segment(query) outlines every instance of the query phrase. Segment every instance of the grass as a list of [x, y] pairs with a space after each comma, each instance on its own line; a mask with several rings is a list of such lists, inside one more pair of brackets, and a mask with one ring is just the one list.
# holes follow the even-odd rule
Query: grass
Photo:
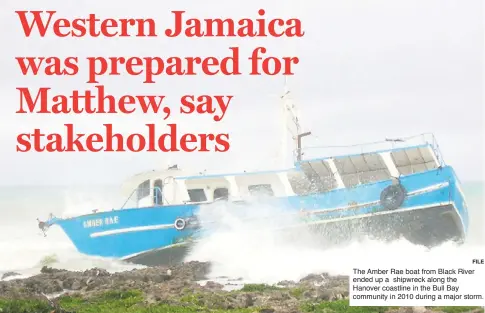
[[52, 308], [47, 302], [38, 300], [16, 300], [18, 299], [10, 300], [4, 300], [0, 299], [0, 312], [5, 313], [50, 313], [52, 310]]
[[[0, 299], [0, 312], [3, 313], [104, 313], [163, 313], [167, 312], [176, 313], [200, 313], [204, 312], [211, 313], [221, 313], [225, 312], [238, 313], [251, 313], [257, 311], [257, 308], [237, 309], [225, 310], [208, 308], [203, 302], [199, 302], [199, 298], [197, 294], [190, 296], [186, 295], [180, 299], [181, 305], [157, 304], [147, 304], [144, 299], [140, 291], [133, 290], [120, 292], [116, 291], [110, 291], [89, 299], [86, 299], [79, 296], [61, 296], [57, 302], [59, 307], [57, 310], [46, 301], [37, 300], [5, 299]], [[212, 296], [221, 296], [215, 294]], [[209, 300], [218, 300], [210, 298]]]
[[361, 307], [349, 306], [348, 300], [336, 300], [338, 301], [323, 302], [315, 304], [310, 303], [302, 305], [302, 311], [306, 312], [319, 313], [341, 313], [339, 312], [346, 313], [382, 313], [386, 312], [391, 308], [387, 307]]
[[[62, 296], [57, 301], [58, 306], [57, 310], [46, 301], [31, 299], [0, 299], [0, 313], [119, 313], [163, 313], [167, 312], [176, 313], [245, 313], [264, 312], [263, 308], [253, 307], [241, 309], [220, 309], [218, 305], [225, 301], [224, 294], [201, 294], [195, 293], [183, 295], [178, 299], [179, 303], [175, 305], [166, 303], [152, 304], [146, 303], [141, 291], [132, 290], [130, 291], [109, 291], [88, 299], [77, 296]], [[315, 303], [306, 303], [301, 306], [301, 311], [308, 313], [384, 313], [393, 308], [387, 307], [350, 307], [347, 299], [334, 301]], [[442, 311], [446, 313], [462, 313], [471, 311], [477, 308], [471, 307], [430, 307], [429, 309], [436, 311]], [[246, 292], [256, 292], [268, 290], [282, 289], [277, 287], [265, 285], [246, 285]], [[296, 296], [300, 296], [303, 291], [299, 289], [290, 289]]]
[[[398, 309], [395, 307], [365, 307], [349, 306], [349, 300], [338, 300], [334, 301], [323, 302], [315, 304], [309, 303], [302, 305], [301, 309], [305, 312], [314, 313], [384, 313], [393, 309]], [[452, 313], [463, 313], [472, 311], [476, 309], [481, 310], [478, 312], [485, 312], [479, 307], [426, 307], [430, 310], [439, 312]]]
[[241, 290], [241, 291], [246, 292], [261, 292], [273, 290], [282, 290], [282, 288], [275, 286], [263, 284], [245, 284]]

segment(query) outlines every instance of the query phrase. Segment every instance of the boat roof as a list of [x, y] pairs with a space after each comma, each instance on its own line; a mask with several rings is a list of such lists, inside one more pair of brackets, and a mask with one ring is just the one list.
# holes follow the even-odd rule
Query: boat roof
[[216, 173], [210, 174], [200, 173], [196, 174], [196, 173], [190, 171], [186, 171], [178, 169], [177, 170], [169, 169], [155, 170], [143, 172], [133, 176], [123, 183], [122, 190], [123, 193], [130, 193], [137, 188], [139, 184], [147, 180], [156, 179], [162, 179], [168, 177], [172, 177], [176, 180], [186, 180], [207, 179], [224, 177], [229, 176], [257, 175], [272, 174], [284, 173], [297, 169], [295, 168], [289, 168], [291, 169], [278, 170], [256, 171], [245, 171], [233, 173], [222, 173], [218, 174]]
[[277, 170], [255, 171], [247, 171], [231, 173], [209, 174], [201, 174], [197, 175], [187, 176], [176, 177], [177, 180], [184, 180], [201, 179], [214, 178], [230, 176], [238, 176], [257, 175], [272, 174], [285, 173], [296, 169], [294, 168], [288, 168], [290, 169]]
[[[185, 180], [208, 179], [230, 176], [257, 175], [285, 173], [293, 171], [300, 171], [300, 164], [302, 163], [320, 160], [344, 158], [365, 154], [373, 154], [398, 151], [416, 148], [432, 148], [436, 153], [440, 154], [439, 149], [433, 134], [423, 134], [419, 135], [398, 139], [387, 139], [383, 141], [362, 144], [342, 146], [328, 146], [310, 147], [303, 149], [305, 158], [295, 163], [295, 167], [287, 169], [256, 171], [246, 171], [231, 173], [219, 173], [207, 174], [203, 172], [198, 173], [193, 171], [187, 171], [179, 169], [176, 165], [167, 169], [147, 171], [136, 175], [132, 177], [123, 184], [125, 192], [131, 192], [137, 188], [139, 184], [149, 179], [172, 177], [177, 180]], [[316, 150], [318, 157], [311, 157]]]

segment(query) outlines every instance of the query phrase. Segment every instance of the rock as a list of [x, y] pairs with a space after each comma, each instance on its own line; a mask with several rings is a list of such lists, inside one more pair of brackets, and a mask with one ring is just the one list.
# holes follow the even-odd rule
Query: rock
[[75, 280], [71, 285], [69, 289], [72, 290], [77, 291], [81, 289], [82, 287], [82, 285], [80, 281], [79, 280]]
[[297, 284], [293, 281], [283, 280], [285, 281], [281, 281], [277, 283], [278, 286], [285, 287], [293, 287]]
[[316, 300], [321, 301], [331, 301], [336, 300], [336, 296], [332, 289], [318, 289], [316, 293]]
[[413, 307], [400, 307], [402, 308], [394, 309], [386, 311], [386, 313], [413, 313], [412, 308]]
[[347, 297], [348, 297], [349, 293], [348, 287], [346, 286], [339, 286], [332, 288], [332, 289], [335, 295], [338, 300], [343, 299]]
[[306, 290], [302, 293], [302, 297], [305, 299], [308, 299], [313, 298], [313, 294], [312, 290]]
[[98, 268], [94, 268], [89, 270], [88, 270], [83, 273], [84, 276], [101, 277], [107, 277], [111, 275], [107, 270]]
[[320, 283], [324, 282], [328, 276], [327, 274], [310, 274], [301, 279], [300, 282], [305, 282]]
[[206, 289], [214, 290], [218, 290], [223, 289], [224, 285], [211, 281], [208, 281], [203, 287]]
[[[76, 272], [43, 267], [40, 274], [29, 278], [5, 281], [0, 281], [0, 294], [2, 298], [19, 299], [45, 299], [44, 295], [61, 293], [67, 290], [71, 295], [76, 294], [88, 299], [110, 291], [123, 292], [121, 291], [139, 292], [142, 300], [140, 305], [149, 304], [163, 304], [182, 306], [195, 306], [209, 310], [247, 309], [256, 312], [261, 308], [261, 313], [293, 313], [300, 312], [302, 304], [314, 303], [339, 300], [348, 298], [348, 277], [342, 276], [332, 276], [325, 274], [315, 274], [309, 275], [297, 282], [289, 281], [282, 281], [278, 283], [279, 287], [262, 285], [265, 288], [259, 288], [235, 291], [226, 291], [223, 285], [216, 281], [208, 281], [203, 286], [198, 282], [205, 279], [210, 270], [210, 264], [202, 262], [188, 262], [169, 267], [151, 267], [115, 273], [110, 273], [103, 269], [97, 268]], [[420, 307], [392, 309], [388, 312], [401, 313], [430, 313], [424, 308]]]
[[254, 300], [252, 295], [247, 293], [242, 293], [244, 294], [239, 294], [237, 295], [235, 300], [238, 305], [239, 308], [246, 308], [250, 307], [254, 305]]
[[287, 293], [280, 291], [273, 291], [269, 296], [269, 300], [272, 301], [282, 301], [286, 300], [290, 298], [290, 295]]
[[207, 262], [190, 261], [192, 262], [188, 262], [178, 265], [171, 267], [172, 275], [189, 279], [196, 281], [206, 279], [206, 275], [210, 272], [210, 264]]

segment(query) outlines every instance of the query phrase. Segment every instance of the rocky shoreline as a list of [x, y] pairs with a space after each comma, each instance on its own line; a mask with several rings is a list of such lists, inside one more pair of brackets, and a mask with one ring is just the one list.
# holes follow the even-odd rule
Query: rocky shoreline
[[225, 285], [212, 281], [205, 281], [210, 270], [210, 263], [190, 262], [170, 267], [152, 267], [110, 274], [105, 270], [96, 268], [82, 272], [76, 272], [44, 267], [39, 275], [23, 279], [15, 279], [15, 273], [5, 273], [3, 279], [8, 278], [8, 281], [0, 281], [0, 312], [50, 313], [73, 312], [182, 312], [258, 312], [265, 313], [316, 312], [355, 312], [375, 313], [396, 312], [402, 313], [413, 312], [444, 312], [448, 313], [471, 312], [476, 313], [485, 311], [479, 308], [424, 308], [348, 307], [348, 276], [330, 276], [325, 273], [310, 275], [297, 282], [283, 281], [273, 286], [258, 284], [238, 284], [237, 280], [233, 282], [238, 288], [228, 288], [230, 283]]

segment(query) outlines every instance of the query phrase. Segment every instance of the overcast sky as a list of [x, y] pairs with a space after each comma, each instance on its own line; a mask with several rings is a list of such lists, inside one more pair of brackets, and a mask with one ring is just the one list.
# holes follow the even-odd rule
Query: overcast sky
[[[194, 1], [173, 2], [161, 1], [70, 1], [51, 0], [48, 8], [33, 0], [23, 1], [4, 0], [0, 3], [2, 55], [0, 62], [0, 90], [3, 100], [0, 110], [0, 184], [72, 184], [118, 183], [133, 174], [174, 163], [193, 170], [234, 171], [245, 169], [262, 169], [275, 166], [280, 135], [278, 96], [283, 92], [283, 77], [257, 77], [251, 76], [229, 77], [159, 77], [155, 85], [142, 85], [139, 77], [102, 78], [107, 90], [114, 94], [152, 93], [165, 95], [174, 101], [184, 94], [226, 94], [235, 96], [223, 121], [215, 124], [210, 117], [174, 117], [184, 131], [209, 132], [228, 132], [231, 137], [231, 151], [226, 153], [15, 153], [16, 135], [39, 127], [48, 132], [59, 130], [63, 123], [74, 123], [81, 132], [99, 132], [103, 123], [110, 122], [121, 132], [136, 132], [144, 129], [144, 123], [156, 121], [162, 125], [160, 117], [151, 115], [121, 116], [62, 116], [16, 115], [19, 97], [15, 88], [21, 86], [50, 86], [59, 92], [93, 87], [85, 84], [85, 67], [77, 77], [68, 78], [22, 77], [14, 57], [19, 56], [161, 56], [226, 56], [230, 46], [240, 46], [242, 57], [246, 57], [254, 47], [264, 46], [275, 56], [298, 56], [301, 61], [295, 68], [296, 75], [289, 79], [289, 86], [300, 109], [305, 130], [311, 130], [315, 136], [304, 141], [306, 145], [339, 145], [382, 140], [388, 137], [401, 137], [428, 132], [436, 135], [446, 161], [455, 167], [462, 180], [480, 180], [483, 172], [484, 119], [483, 104], [483, 9], [481, 0], [456, 0], [286, 1]], [[150, 17], [157, 20], [159, 31], [171, 25], [171, 10], [185, 10], [189, 15], [202, 18], [219, 17], [256, 17], [259, 8], [265, 8], [268, 16], [301, 18], [306, 35], [300, 39], [194, 39], [140, 38], [110, 39], [24, 38], [15, 10], [58, 10], [58, 16], [81, 18], [93, 12], [104, 17]]]

